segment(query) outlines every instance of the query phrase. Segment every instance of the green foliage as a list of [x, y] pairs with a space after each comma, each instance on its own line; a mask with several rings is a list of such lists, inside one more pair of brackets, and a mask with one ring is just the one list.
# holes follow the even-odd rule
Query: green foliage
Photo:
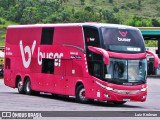
[[146, 40], [145, 43], [146, 47], [157, 47], [158, 45], [158, 41], [148, 40]]
[[113, 3], [113, 0], [109, 0], [109, 3]]
[[120, 11], [119, 10], [117, 7], [113, 7], [113, 11], [116, 13]]
[[152, 24], [152, 20], [148, 19], [149, 18], [144, 18], [136, 16], [135, 15], [132, 19], [128, 20], [128, 23], [127, 24], [132, 26], [139, 27], [149, 27], [150, 26], [151, 28]]
[[149, 27], [156, 26], [156, 27], [160, 26], [160, 11], [159, 13], [160, 5], [160, 1], [158, 0], [0, 0], [0, 18], [4, 18], [5, 19], [0, 19], [0, 42], [4, 39], [5, 33], [4, 31], [7, 23], [8, 25], [10, 20], [15, 22], [10, 24], [26, 24], [47, 23], [59, 23], [82, 22], [90, 22], [88, 21], [98, 22], [111, 23], [124, 24], [139, 27]]
[[96, 0], [91, 0], [91, 2], [96, 2]]
[[0, 25], [4, 25], [5, 24], [5, 20], [1, 18], [0, 19]]
[[6, 33], [6, 27], [9, 25], [15, 24], [13, 25], [17, 24], [17, 23], [5, 20], [6, 19], [0, 18], [0, 46], [4, 46], [4, 41]]
[[142, 0], [138, 0], [138, 5], [141, 6]]
[[81, 1], [81, 5], [84, 5], [85, 4], [85, 0], [79, 0]]
[[[153, 18], [155, 15], [160, 16], [160, 13], [158, 12], [159, 8], [159, 2], [155, 0], [130, 0], [131, 1], [125, 0], [117, 0], [119, 1], [111, 0], [76, 0], [78, 1], [72, 0], [0, 0], [0, 17], [4, 18], [8, 20], [14, 21], [21, 24], [45, 23], [50, 23], [71, 22], [80, 22], [91, 21], [104, 22], [113, 23], [126, 24], [136, 26], [159, 26], [159, 20], [160, 18], [155, 18], [155, 21]], [[156, 6], [155, 7], [151, 9], [152, 8], [147, 5], [151, 4]], [[151, 3], [153, 1], [155, 4]], [[145, 10], [148, 9], [147, 11]]]
[[155, 27], [160, 27], [160, 20], [154, 19], [152, 19], [152, 25]]

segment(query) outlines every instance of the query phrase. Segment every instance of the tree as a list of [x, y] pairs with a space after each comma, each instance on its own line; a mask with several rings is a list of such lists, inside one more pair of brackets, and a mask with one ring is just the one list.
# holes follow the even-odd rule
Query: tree
[[85, 4], [85, 0], [80, 0], [82, 6], [83, 5]]
[[152, 25], [155, 27], [160, 27], [160, 22], [156, 19], [152, 19]]
[[94, 14], [94, 11], [93, 6], [86, 6], [85, 9], [86, 11], [91, 12]]
[[91, 0], [91, 2], [96, 2], [96, 0]]
[[117, 7], [113, 7], [113, 11], [116, 13], [120, 11], [119, 10]]
[[138, 5], [141, 6], [141, 4], [142, 0], [138, 0]]
[[22, 24], [26, 24], [27, 22], [27, 24], [36, 23], [40, 20], [39, 19], [37, 15], [37, 8], [35, 7], [26, 7], [23, 12], [22, 18], [21, 21]]
[[113, 3], [113, 0], [109, 0], [109, 3]]

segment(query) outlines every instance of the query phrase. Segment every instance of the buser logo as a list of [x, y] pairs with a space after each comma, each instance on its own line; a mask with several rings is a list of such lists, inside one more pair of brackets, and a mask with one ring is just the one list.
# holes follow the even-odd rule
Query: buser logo
[[120, 35], [121, 33], [122, 39], [121, 37], [117, 37], [118, 39], [118, 41], [126, 42], [130, 42], [132, 40], [130, 38], [126, 38], [126, 37], [128, 33], [127, 31], [123, 32], [125, 31], [119, 31]]
[[[26, 46], [23, 50], [23, 43], [21, 39], [20, 42], [19, 42], [21, 54], [24, 67], [27, 68], [28, 68], [31, 62], [31, 58], [34, 52], [34, 51], [36, 44], [36, 40], [33, 41], [32, 48], [31, 48], [28, 46]], [[26, 60], [25, 54], [28, 54], [28, 58]]]
[[123, 32], [124, 31], [119, 31], [119, 33], [120, 33], [122, 37], [126, 37], [126, 36], [128, 32], [127, 31]]
[[[36, 40], [34, 40], [32, 45], [31, 48], [29, 46], [25, 46], [25, 48], [23, 47], [23, 43], [21, 39], [19, 43], [20, 47], [20, 50], [22, 58], [22, 61], [25, 68], [28, 68], [31, 62], [31, 59], [35, 49], [36, 44]], [[59, 53], [47, 52], [42, 52], [40, 49], [40, 47], [38, 47], [37, 61], [39, 65], [42, 65], [42, 58], [55, 59], [54, 65], [60, 67], [61, 65], [61, 58], [63, 57], [63, 53]]]

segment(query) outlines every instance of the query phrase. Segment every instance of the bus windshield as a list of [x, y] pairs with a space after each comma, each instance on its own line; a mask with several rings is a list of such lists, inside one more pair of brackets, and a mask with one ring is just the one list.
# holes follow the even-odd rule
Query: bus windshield
[[110, 58], [110, 63], [109, 65], [105, 65], [105, 67], [103, 68], [105, 68], [104, 72], [105, 72], [104, 76], [105, 80], [107, 80], [109, 82], [117, 84], [129, 85], [133, 85], [136, 84], [134, 85], [145, 83], [146, 81], [147, 66], [146, 63], [147, 62], [146, 59], [134, 60], [129, 60]]
[[108, 28], [102, 27], [101, 29], [103, 38], [103, 42], [102, 43], [104, 47], [104, 49], [111, 51], [127, 53], [141, 53], [146, 51], [145, 48], [144, 41], [142, 36], [139, 30], [133, 29], [117, 28]]

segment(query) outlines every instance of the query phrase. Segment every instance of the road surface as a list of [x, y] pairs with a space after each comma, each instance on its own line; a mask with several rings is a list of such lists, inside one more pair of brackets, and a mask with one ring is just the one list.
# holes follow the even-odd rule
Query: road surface
[[[18, 94], [17, 89], [10, 88], [4, 85], [3, 80], [2, 78], [0, 81], [0, 111], [60, 111], [58, 112], [65, 111], [159, 111], [160, 113], [160, 78], [148, 78], [148, 92], [147, 101], [145, 102], [129, 102], [121, 106], [113, 106], [115, 105], [99, 102], [95, 102], [91, 104], [84, 104], [76, 103], [74, 98], [73, 97], [69, 98], [60, 96], [55, 98], [53, 97], [49, 94], [41, 94], [37, 96], [30, 96], [26, 95]], [[158, 120], [160, 118], [155, 117], [151, 119], [150, 117], [145, 118], [143, 117], [138, 118], [141, 119], [147, 119], [149, 120], [156, 119]], [[94, 117], [95, 120], [96, 119], [107, 119], [103, 117]], [[68, 118], [68, 117], [64, 119], [83, 119], [81, 118], [73, 118], [75, 117]], [[93, 118], [91, 117], [87, 117], [87, 119], [92, 120]], [[127, 116], [126, 118], [122, 118], [121, 119], [125, 120], [128, 120]], [[115, 117], [114, 120], [119, 119], [121, 118]], [[62, 117], [58, 117], [57, 119], [63, 119]], [[48, 117], [47, 119], [53, 119]], [[135, 117], [133, 118], [129, 118], [131, 119], [135, 119]], [[114, 118], [109, 118], [112, 119]]]

